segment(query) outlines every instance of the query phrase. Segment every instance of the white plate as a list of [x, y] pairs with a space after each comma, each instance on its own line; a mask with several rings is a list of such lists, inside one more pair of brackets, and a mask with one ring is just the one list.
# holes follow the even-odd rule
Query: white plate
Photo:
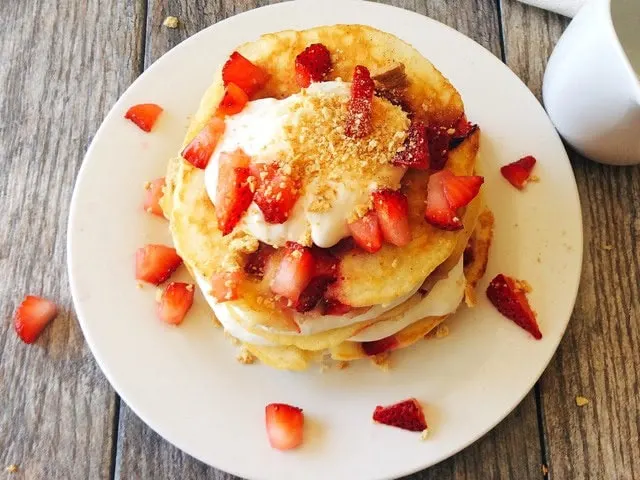
[[[405, 475], [437, 463], [472, 443], [503, 419], [532, 387], [555, 351], [571, 314], [579, 282], [582, 248], [581, 212], [574, 177], [562, 144], [539, 103], [515, 75], [492, 54], [458, 32], [420, 15], [380, 4], [345, 1], [335, 3], [299, 1], [256, 9], [211, 26], [170, 51], [138, 78], [111, 110], [95, 137], [78, 176], [69, 219], [69, 270], [74, 301], [85, 337], [103, 372], [127, 404], [150, 426], [169, 441], [203, 462], [244, 477], [325, 479], [386, 478]], [[496, 218], [495, 239], [485, 280], [480, 286], [479, 305], [473, 310], [462, 309], [450, 324], [451, 336], [441, 340], [424, 342], [393, 357], [394, 368], [387, 374], [362, 361], [343, 371], [292, 373], [272, 370], [262, 365], [244, 366], [236, 362], [234, 349], [210, 323], [210, 315], [201, 296], [185, 323], [177, 329], [162, 324], [155, 316], [154, 288], [137, 289], [133, 274], [133, 252], [147, 242], [170, 242], [166, 222], [143, 213], [140, 208], [143, 181], [164, 175], [166, 159], [177, 151], [189, 120], [216, 67], [236, 45], [267, 32], [335, 23], [363, 23], [391, 32], [413, 44], [453, 82], [463, 96], [469, 118], [483, 127], [481, 162], [486, 181], [484, 192]], [[482, 293], [489, 279], [500, 272], [528, 280], [534, 289], [530, 296], [545, 338], [538, 342], [494, 310]], [[278, 400], [304, 408], [307, 422], [304, 447], [284, 454], [269, 448], [264, 429], [264, 405]], [[419, 435], [372, 423], [373, 408], [413, 396], [423, 401], [431, 431], [428, 441], [419, 441]], [[525, 192], [516, 191], [500, 175], [498, 167], [527, 154], [537, 156], [540, 183], [530, 184]], [[145, 134], [122, 117], [129, 106], [143, 102], [159, 102], [166, 110], [152, 134]]]

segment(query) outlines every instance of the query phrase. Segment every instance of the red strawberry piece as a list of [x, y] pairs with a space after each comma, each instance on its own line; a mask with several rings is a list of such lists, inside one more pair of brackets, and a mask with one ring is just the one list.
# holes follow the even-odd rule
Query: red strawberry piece
[[290, 300], [295, 304], [313, 277], [315, 265], [315, 261], [310, 249], [293, 242], [288, 242], [285, 253], [279, 265], [275, 276], [271, 283], [271, 289], [274, 293], [282, 296]]
[[215, 211], [219, 228], [224, 236], [230, 233], [246, 211], [251, 203], [254, 195], [249, 181], [250, 173], [249, 164], [251, 159], [241, 150], [239, 149], [230, 153], [222, 152], [219, 158], [219, 170], [215, 201]]
[[320, 277], [328, 279], [332, 281], [336, 279], [339, 261], [329, 250], [314, 246], [312, 249], [312, 254], [314, 258], [314, 270], [313, 277], [316, 278]]
[[446, 127], [429, 126], [427, 130], [429, 148], [430, 168], [435, 171], [441, 170], [446, 164], [448, 157], [449, 143], [451, 139]]
[[412, 237], [408, 215], [408, 201], [405, 195], [398, 191], [386, 189], [373, 192], [373, 198], [374, 208], [377, 215], [379, 224], [386, 241], [394, 245], [401, 247], [406, 245], [411, 241]]
[[130, 120], [134, 123], [141, 129], [146, 132], [150, 132], [151, 131], [159, 116], [163, 112], [163, 108], [156, 104], [149, 103], [147, 104], [138, 104], [133, 106], [128, 109], [125, 115], [125, 118]]
[[332, 64], [329, 50], [322, 44], [311, 44], [295, 58], [295, 65], [296, 81], [299, 86], [305, 88], [309, 86], [312, 82], [319, 82], [323, 80], [331, 69]]
[[292, 176], [285, 174], [276, 163], [260, 163], [252, 165], [252, 170], [256, 178], [257, 184], [254, 201], [262, 212], [267, 223], [278, 224], [284, 223], [289, 217], [290, 213], [299, 197], [299, 186]]
[[194, 297], [194, 285], [180, 282], [172, 282], [168, 284], [163, 292], [158, 305], [158, 315], [161, 320], [168, 324], [177, 325], [183, 321], [188, 311], [192, 306]]
[[430, 165], [429, 147], [427, 137], [427, 130], [423, 122], [415, 121], [411, 125], [404, 143], [404, 148], [395, 155], [393, 162], [396, 165], [400, 165], [422, 170], [428, 169]]
[[432, 174], [429, 178], [427, 189], [427, 202], [425, 216], [426, 221], [430, 224], [440, 229], [453, 231], [463, 228], [463, 224], [457, 214], [455, 209], [451, 208], [445, 194], [443, 178], [452, 175], [449, 170], [444, 170]]
[[260, 242], [258, 249], [254, 252], [248, 255], [244, 268], [244, 270], [247, 274], [254, 275], [261, 278], [264, 276], [269, 259], [275, 251], [275, 249], [269, 245]]
[[501, 168], [501, 172], [504, 178], [506, 179], [515, 187], [522, 190], [528, 181], [532, 170], [536, 163], [536, 159], [532, 156], [526, 156], [516, 161], [502, 167]]
[[248, 97], [251, 97], [267, 83], [269, 76], [263, 69], [257, 66], [237, 52], [233, 52], [223, 67], [222, 74], [223, 81], [225, 86], [233, 83], [242, 89], [246, 93]]
[[498, 274], [491, 282], [488, 287], [486, 293], [488, 298], [491, 302], [501, 314], [513, 321], [519, 326], [530, 333], [535, 339], [541, 339], [542, 335], [540, 331], [537, 323], [535, 314], [531, 308], [526, 297], [526, 292], [519, 286], [515, 280], [502, 274]]
[[352, 138], [363, 138], [370, 134], [372, 130], [372, 103], [375, 89], [375, 85], [372, 79], [369, 71], [366, 67], [358, 65], [355, 68], [352, 82], [350, 99], [348, 105], [347, 119], [345, 133]]
[[209, 120], [203, 128], [191, 141], [185, 148], [182, 153], [182, 157], [196, 168], [203, 169], [207, 166], [212, 155], [217, 145], [225, 130], [225, 124], [223, 119], [213, 116]]
[[406, 430], [418, 432], [427, 429], [427, 425], [422, 408], [418, 401], [414, 398], [411, 398], [386, 407], [378, 406], [374, 409], [373, 420], [379, 423], [400, 428]]
[[484, 182], [484, 178], [480, 176], [456, 176], [445, 170], [449, 174], [445, 176], [442, 182], [445, 196], [449, 205], [452, 209], [456, 210], [467, 205], [478, 195], [480, 188]]
[[136, 279], [158, 285], [168, 279], [171, 275], [183, 262], [175, 249], [164, 245], [150, 244], [136, 250]]
[[330, 253], [335, 256], [340, 256], [345, 254], [351, 250], [356, 247], [356, 243], [352, 237], [346, 237], [341, 240], [333, 246], [329, 248]]
[[459, 145], [467, 138], [477, 130], [478, 128], [477, 124], [473, 124], [467, 120], [466, 116], [464, 113], [457, 122], [453, 128], [455, 130], [451, 136], [449, 144], [449, 149], [453, 149]]
[[218, 107], [217, 112], [217, 116], [233, 115], [238, 113], [243, 110], [249, 99], [248, 95], [240, 87], [233, 83], [226, 84], [224, 95]]
[[165, 183], [165, 178], [163, 177], [154, 180], [145, 185], [145, 191], [143, 203], [143, 208], [146, 212], [163, 217], [163, 211], [159, 203], [159, 202], [163, 195], [163, 190]]
[[16, 310], [14, 317], [14, 326], [17, 333], [24, 343], [30, 344], [34, 342], [48, 323], [54, 319], [57, 315], [58, 309], [56, 304], [46, 299], [28, 294]]
[[369, 356], [377, 355], [395, 349], [398, 345], [398, 340], [392, 335], [378, 340], [366, 342], [361, 343], [363, 349], [365, 353]]
[[323, 315], [343, 315], [351, 311], [352, 307], [335, 300], [325, 300], [321, 304], [321, 311]]
[[280, 450], [287, 450], [296, 448], [302, 443], [303, 439], [304, 415], [302, 409], [290, 405], [279, 403], [273, 403], [266, 406], [265, 411], [266, 429], [269, 442], [272, 448]]
[[370, 253], [376, 253], [382, 246], [383, 238], [383, 234], [379, 224], [378, 218], [375, 212], [371, 211], [358, 220], [348, 225], [349, 229], [354, 240], [357, 246]]
[[325, 291], [326, 291], [327, 287], [332, 280], [326, 277], [313, 277], [307, 286], [300, 295], [295, 305], [295, 310], [301, 313], [307, 312], [315, 308], [318, 303], [322, 298]]

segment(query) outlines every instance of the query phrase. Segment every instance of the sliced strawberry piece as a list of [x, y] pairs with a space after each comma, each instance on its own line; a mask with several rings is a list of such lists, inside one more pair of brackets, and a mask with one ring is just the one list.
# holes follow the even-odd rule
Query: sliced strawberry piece
[[346, 121], [345, 134], [353, 138], [363, 138], [370, 134], [372, 130], [372, 105], [375, 88], [375, 84], [371, 77], [369, 70], [363, 66], [359, 65], [355, 67], [352, 83], [350, 100], [348, 104], [347, 123]]
[[451, 136], [449, 144], [449, 149], [455, 148], [478, 129], [478, 125], [472, 123], [468, 121], [465, 114], [463, 114], [454, 127], [455, 132]]
[[136, 279], [158, 285], [168, 279], [171, 275], [183, 262], [175, 249], [164, 245], [150, 244], [136, 250], [136, 271], [135, 273]]
[[14, 317], [14, 326], [17, 333], [24, 343], [30, 344], [34, 342], [48, 323], [54, 319], [58, 313], [58, 309], [57, 305], [49, 300], [37, 296], [27, 295], [16, 311]]
[[331, 68], [332, 64], [329, 50], [322, 44], [311, 44], [297, 56], [295, 60], [295, 65], [296, 81], [300, 87], [306, 88], [313, 82], [319, 82], [325, 79]]
[[225, 86], [234, 83], [244, 91], [250, 98], [267, 83], [269, 76], [263, 69], [257, 66], [243, 56], [238, 52], [233, 52], [223, 67], [222, 72], [223, 81]]
[[235, 300], [239, 298], [240, 290], [239, 288], [245, 277], [242, 271], [237, 271], [235, 272], [226, 272], [214, 273], [210, 279], [211, 295], [219, 302], [223, 302]]
[[441, 170], [446, 164], [448, 157], [449, 143], [451, 139], [446, 127], [429, 126], [427, 130], [428, 141], [429, 147], [430, 167], [433, 171]]
[[379, 224], [378, 218], [375, 212], [371, 211], [358, 220], [348, 225], [349, 229], [357, 246], [370, 253], [376, 253], [382, 246], [383, 238], [383, 234]]
[[352, 307], [335, 300], [326, 300], [326, 299], [322, 301], [320, 309], [323, 315], [343, 315], [351, 311]]
[[491, 282], [488, 287], [486, 293], [488, 298], [491, 302], [501, 314], [513, 321], [519, 326], [530, 333], [535, 339], [541, 339], [542, 335], [537, 324], [536, 317], [528, 302], [525, 291], [519, 287], [515, 280], [502, 274], [498, 274]]
[[443, 187], [445, 196], [449, 205], [452, 209], [456, 210], [467, 205], [478, 195], [480, 188], [484, 182], [484, 178], [480, 176], [456, 176], [445, 170], [450, 175], [445, 175], [443, 182]]
[[163, 211], [159, 203], [163, 195], [163, 189], [165, 185], [165, 178], [163, 177], [154, 180], [145, 185], [145, 191], [143, 203], [143, 208], [146, 212], [163, 217]]
[[282, 259], [275, 276], [271, 284], [271, 290], [275, 293], [284, 297], [290, 300], [295, 304], [311, 280], [313, 276], [315, 265], [315, 261], [310, 249], [293, 242], [288, 242], [285, 253]]
[[239, 149], [231, 153], [221, 152], [219, 159], [219, 170], [215, 201], [215, 211], [219, 228], [224, 236], [230, 233], [246, 211], [251, 203], [254, 195], [249, 182], [250, 173], [249, 164], [251, 159], [241, 150]]
[[269, 259], [275, 251], [275, 249], [269, 245], [264, 243], [260, 243], [259, 248], [254, 252], [248, 255], [244, 268], [244, 270], [247, 274], [254, 275], [260, 278], [264, 276]]
[[134, 123], [141, 129], [146, 132], [150, 132], [155, 124], [159, 116], [163, 112], [163, 108], [156, 104], [150, 103], [145, 104], [138, 104], [133, 106], [128, 109], [125, 115], [125, 118], [130, 120]]
[[243, 110], [245, 106], [248, 102], [249, 98], [245, 91], [234, 83], [228, 83], [225, 88], [225, 92], [216, 112], [218, 116], [228, 116], [236, 114]]
[[522, 190], [530, 178], [531, 172], [536, 163], [536, 159], [532, 156], [526, 156], [516, 161], [502, 167], [501, 168], [501, 172], [504, 178], [506, 179], [515, 187]]
[[168, 324], [177, 325], [183, 321], [188, 311], [192, 306], [194, 297], [194, 285], [180, 282], [171, 282], [165, 288], [158, 304], [158, 315], [161, 320]]
[[314, 258], [314, 269], [313, 278], [325, 278], [332, 281], [336, 279], [339, 261], [329, 250], [314, 246], [312, 249], [312, 254]]
[[299, 197], [299, 185], [290, 175], [286, 175], [278, 165], [274, 163], [260, 163], [252, 165], [252, 170], [257, 180], [257, 187], [255, 193], [254, 201], [262, 212], [267, 223], [278, 224], [284, 223], [289, 217], [290, 213]]
[[296, 448], [302, 443], [303, 439], [304, 415], [302, 409], [290, 405], [279, 403], [273, 403], [266, 406], [265, 411], [266, 429], [269, 442], [272, 448], [280, 450], [287, 450]]
[[398, 342], [394, 335], [392, 335], [378, 340], [366, 342], [361, 343], [363, 349], [365, 353], [369, 356], [377, 355], [394, 349], [398, 346]]
[[414, 397], [406, 400], [386, 407], [378, 406], [374, 409], [373, 420], [380, 423], [411, 431], [423, 431], [427, 429], [427, 425], [422, 408], [418, 401]]
[[196, 168], [203, 169], [207, 166], [212, 155], [217, 145], [225, 130], [225, 124], [223, 119], [213, 116], [209, 120], [203, 128], [191, 141], [185, 148], [182, 153], [182, 157]]
[[386, 189], [373, 192], [374, 207], [382, 233], [386, 241], [394, 245], [401, 247], [406, 245], [411, 241], [412, 237], [408, 215], [408, 201], [405, 195], [398, 191]]
[[300, 295], [295, 305], [295, 310], [301, 313], [307, 312], [315, 308], [318, 303], [322, 298], [325, 291], [326, 291], [327, 287], [332, 280], [326, 277], [313, 277], [307, 286]]
[[430, 165], [430, 155], [427, 137], [427, 130], [424, 124], [418, 121], [414, 121], [411, 125], [408, 132], [407, 137], [404, 143], [404, 148], [395, 155], [393, 162], [396, 165], [400, 165], [422, 170], [428, 169]]
[[453, 231], [463, 228], [463, 225], [455, 210], [449, 204], [445, 194], [443, 179], [452, 174], [447, 170], [443, 170], [432, 174], [429, 178], [427, 189], [427, 202], [425, 216], [426, 221], [430, 224], [440, 229]]

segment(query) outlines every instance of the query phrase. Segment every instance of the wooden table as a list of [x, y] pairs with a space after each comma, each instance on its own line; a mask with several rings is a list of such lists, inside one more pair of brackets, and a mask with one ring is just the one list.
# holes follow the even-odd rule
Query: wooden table
[[[83, 339], [73, 311], [65, 261], [67, 216], [74, 180], [91, 137], [116, 99], [148, 65], [185, 38], [224, 18], [277, 0], [7, 0], [0, 2], [0, 113], [0, 205], [7, 216], [0, 224], [0, 310], [4, 319], [0, 333], [0, 468], [18, 463], [19, 472], [5, 475], [13, 479], [229, 479], [233, 477], [198, 462], [161, 439], [122, 403], [98, 368]], [[573, 318], [558, 351], [542, 378], [513, 413], [482, 439], [449, 460], [415, 475], [411, 479], [541, 479], [545, 470], [556, 479], [640, 479], [640, 244], [640, 168], [606, 168], [570, 152], [582, 202], [585, 233], [585, 252], [582, 282]], [[509, 0], [393, 0], [387, 2], [425, 14], [468, 35], [505, 61], [539, 97], [545, 62], [568, 20]], [[61, 304], [62, 313], [33, 347], [24, 345], [16, 337], [10, 319], [14, 309], [26, 292], [47, 296]], [[161, 25], [167, 14], [180, 17], [180, 28], [172, 30]], [[576, 405], [577, 395], [590, 399], [583, 408]]]

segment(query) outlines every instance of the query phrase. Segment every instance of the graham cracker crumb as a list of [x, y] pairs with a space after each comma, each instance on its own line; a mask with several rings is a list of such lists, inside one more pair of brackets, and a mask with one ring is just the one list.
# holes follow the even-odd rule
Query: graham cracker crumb
[[342, 370], [348, 368], [349, 366], [349, 362], [347, 361], [339, 361], [338, 363], [337, 361], [336, 367], [338, 370]]
[[530, 284], [525, 280], [515, 280], [516, 287], [521, 291], [526, 293], [530, 293], [533, 290]]
[[302, 256], [302, 252], [299, 250], [293, 250], [295, 251], [291, 252], [291, 256], [296, 259], [300, 259]]
[[529, 179], [528, 177], [528, 182], [536, 183], [540, 182], [540, 177], [536, 175], [530, 175]]
[[217, 328], [222, 328], [222, 325], [215, 315], [214, 314], [211, 318], [213, 325]]
[[387, 372], [390, 370], [390, 356], [389, 352], [386, 352], [370, 357], [373, 363], [382, 371]]
[[146, 181], [144, 184], [144, 189], [146, 190], [150, 190], [151, 186], [151, 182], [150, 181]]
[[250, 352], [245, 348], [243, 346], [236, 357], [236, 359], [241, 363], [247, 365], [255, 363], [256, 357]]
[[586, 398], [582, 396], [576, 396], [576, 399], [575, 399], [577, 407], [582, 407], [588, 404], [589, 402], [590, 401]]
[[11, 474], [15, 473], [19, 471], [19, 466], [16, 464], [12, 464], [6, 467], [6, 471]]
[[449, 334], [449, 329], [447, 325], [441, 324], [437, 327], [435, 335], [437, 339], [441, 339], [447, 337]]
[[304, 246], [308, 246], [308, 247], [312, 246], [312, 240], [311, 229], [309, 228], [305, 230], [305, 231], [302, 235], [298, 241], [299, 244]]
[[161, 288], [156, 288], [155, 295], [155, 299], [158, 304], [161, 300], [163, 295], [163, 289]]
[[186, 287], [186, 290], [190, 292], [194, 290], [194, 285], [190, 284], [189, 283]]
[[603, 244], [601, 248], [607, 251], [611, 251], [613, 249], [613, 245], [609, 244]]
[[396, 268], [398, 265], [398, 259], [396, 258], [395, 257], [391, 264], [392, 268]]
[[179, 24], [179, 20], [177, 17], [173, 16], [167, 16], [163, 22], [163, 24], [165, 27], [173, 29], [178, 28]]
[[429, 428], [425, 429], [421, 432], [420, 439], [423, 441], [427, 440], [427, 439], [429, 435]]
[[142, 282], [138, 281], [136, 283], [136, 288], [141, 289], [145, 286], [144, 285]]

